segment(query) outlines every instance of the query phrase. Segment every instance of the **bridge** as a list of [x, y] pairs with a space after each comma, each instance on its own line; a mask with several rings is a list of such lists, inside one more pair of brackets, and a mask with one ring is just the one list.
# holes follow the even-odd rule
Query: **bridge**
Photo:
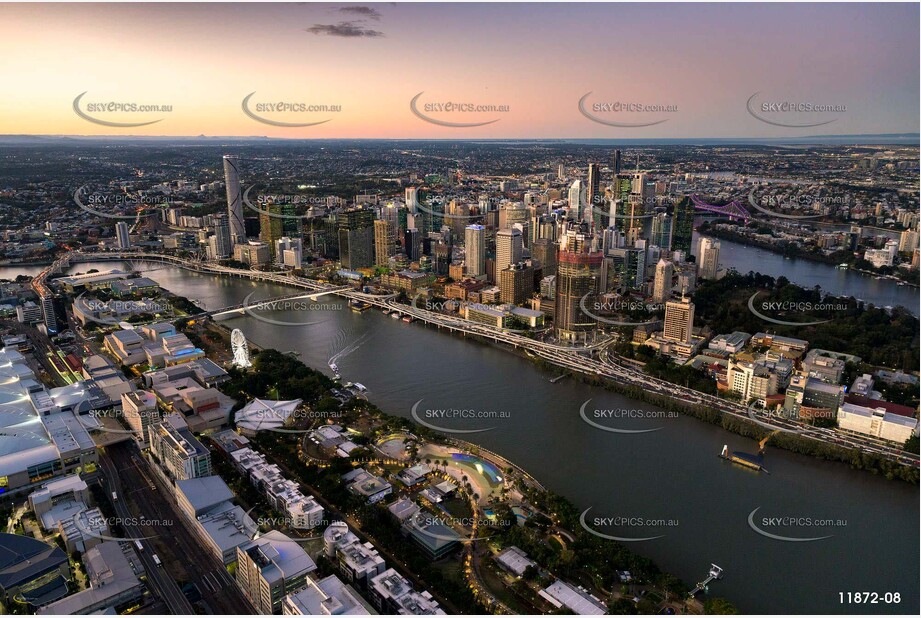
[[725, 216], [732, 220], [739, 219], [747, 222], [751, 219], [751, 215], [745, 207], [737, 200], [724, 205], [715, 205], [704, 202], [698, 195], [694, 194], [689, 197], [696, 210], [700, 210]]
[[236, 314], [241, 315], [246, 314], [249, 310], [264, 309], [273, 310], [285, 308], [277, 305], [286, 301], [305, 299], [314, 300], [325, 295], [336, 294], [352, 290], [351, 286], [343, 286], [318, 292], [294, 294], [251, 302], [248, 301], [248, 296], [244, 302], [238, 304], [204, 312], [191, 316], [196, 318], [205, 317], [225, 317]]

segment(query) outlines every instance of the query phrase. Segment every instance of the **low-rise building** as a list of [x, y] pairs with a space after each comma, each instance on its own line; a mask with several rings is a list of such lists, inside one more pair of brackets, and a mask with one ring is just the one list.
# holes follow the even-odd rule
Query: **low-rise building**
[[515, 546], [510, 546], [497, 555], [495, 559], [497, 563], [502, 568], [513, 575], [521, 577], [529, 567], [536, 568], [536, 563], [529, 559], [524, 551]]
[[839, 427], [844, 430], [850, 431], [902, 444], [917, 432], [918, 425], [918, 419], [904, 416], [887, 411], [884, 407], [871, 408], [850, 403], [844, 403], [839, 409], [837, 418]]
[[582, 588], [568, 584], [560, 580], [558, 580], [538, 593], [553, 606], [559, 609], [564, 608], [575, 614], [582, 615], [602, 615], [607, 613], [607, 608], [601, 601]]
[[414, 591], [409, 581], [391, 568], [373, 577], [370, 583], [368, 592], [370, 601], [381, 614], [402, 615], [445, 615], [444, 611], [427, 591], [418, 592]]
[[368, 472], [362, 468], [358, 468], [342, 476], [342, 480], [346, 485], [349, 492], [364, 497], [370, 505], [375, 503], [392, 493], [392, 485], [385, 480]]
[[287, 615], [319, 616], [330, 615], [368, 615], [374, 613], [352, 587], [343, 582], [335, 575], [330, 575], [317, 581], [308, 578], [306, 587], [300, 591], [287, 595], [282, 602], [282, 614]]

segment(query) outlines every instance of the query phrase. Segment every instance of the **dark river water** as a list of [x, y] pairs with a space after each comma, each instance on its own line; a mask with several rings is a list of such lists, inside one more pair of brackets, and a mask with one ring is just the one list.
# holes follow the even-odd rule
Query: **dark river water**
[[[417, 323], [407, 324], [374, 310], [356, 314], [335, 297], [322, 297], [314, 309], [269, 313], [274, 320], [313, 323], [301, 326], [277, 326], [246, 316], [223, 321], [260, 346], [298, 352], [307, 365], [328, 372], [331, 359], [338, 364], [343, 380], [363, 383], [370, 399], [386, 412], [407, 417], [418, 400], [421, 408], [454, 408], [505, 413], [500, 418], [435, 421], [448, 428], [492, 428], [481, 433], [461, 435], [520, 464], [548, 487], [572, 500], [581, 510], [592, 508], [587, 520], [613, 517], [653, 520], [621, 525], [596, 525], [598, 532], [632, 538], [661, 537], [628, 544], [691, 585], [705, 576], [712, 561], [724, 569], [724, 578], [711, 585], [710, 594], [730, 598], [746, 613], [916, 613], [919, 608], [919, 488], [768, 447], [764, 463], [770, 474], [753, 472], [717, 459], [722, 447], [756, 452], [757, 444], [692, 418], [601, 419], [595, 422], [617, 428], [661, 428], [650, 433], [620, 434], [601, 430], [582, 421], [579, 408], [588, 400], [588, 415], [597, 409], [657, 411], [644, 404], [566, 379], [552, 384], [556, 372], [539, 370], [525, 358]], [[153, 264], [148, 275], [166, 288], [211, 309], [239, 303], [253, 291], [255, 300], [291, 293], [282, 287], [193, 273]], [[796, 283], [829, 285], [865, 285], [859, 295], [868, 301], [874, 286], [893, 299], [882, 304], [898, 304], [905, 295], [890, 282], [867, 281], [815, 263], [785, 260], [763, 251], [750, 266], [772, 275], [774, 266]], [[900, 593], [900, 604], [842, 605], [839, 592]], [[759, 534], [749, 524], [749, 517], [760, 531], [789, 538], [827, 537], [816, 541], [782, 541]], [[723, 262], [730, 260], [735, 244], [722, 241]], [[112, 264], [78, 266], [79, 270], [116, 267]]]

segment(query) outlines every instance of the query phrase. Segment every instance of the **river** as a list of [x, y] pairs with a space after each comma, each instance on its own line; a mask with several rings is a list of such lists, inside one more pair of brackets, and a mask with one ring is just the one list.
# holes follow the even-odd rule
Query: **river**
[[[372, 309], [360, 314], [350, 311], [340, 299], [325, 296], [318, 301], [325, 309], [271, 313], [272, 319], [313, 325], [282, 327], [245, 316], [224, 321], [227, 326], [239, 328], [256, 344], [285, 351], [296, 350], [307, 365], [329, 373], [328, 363], [334, 356], [344, 379], [364, 383], [370, 399], [386, 412], [406, 417], [420, 399], [420, 408], [454, 408], [505, 413], [501, 418], [433, 421], [449, 428], [493, 428], [481, 433], [459, 435], [497, 452], [525, 468], [549, 488], [571, 499], [581, 510], [592, 508], [587, 519], [615, 517], [651, 519], [655, 525], [596, 525], [598, 532], [631, 538], [662, 537], [629, 545], [690, 584], [703, 579], [712, 561], [725, 569], [725, 578], [711, 585], [711, 594], [730, 598], [746, 613], [916, 613], [919, 606], [919, 504], [917, 487], [767, 447], [765, 465], [770, 474], [752, 472], [716, 458], [722, 446], [753, 452], [758, 446], [753, 442], [692, 418], [596, 420], [599, 424], [621, 428], [662, 428], [646, 434], [617, 434], [595, 428], [581, 420], [579, 409], [588, 399], [587, 414], [599, 409], [655, 411], [650, 406], [568, 379], [550, 384], [557, 372], [539, 370], [525, 358], [417, 323], [407, 324]], [[238, 303], [255, 291], [254, 300], [288, 293], [283, 287], [190, 272], [154, 264], [148, 275], [168, 289], [211, 309]], [[854, 606], [840, 603], [839, 593], [851, 591], [899, 592], [901, 603]], [[758, 534], [747, 521], [754, 510], [753, 523], [768, 534], [797, 538], [830, 537], [810, 542], [781, 541]], [[109, 264], [80, 264], [76, 270], [117, 267]], [[779, 525], [772, 518], [797, 518], [795, 525]]]

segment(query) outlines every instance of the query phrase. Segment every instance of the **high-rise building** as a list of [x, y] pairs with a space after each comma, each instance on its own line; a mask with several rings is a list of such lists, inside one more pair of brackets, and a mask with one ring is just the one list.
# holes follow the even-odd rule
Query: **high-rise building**
[[282, 603], [286, 595], [303, 588], [308, 579], [308, 574], [317, 568], [314, 562], [297, 542], [278, 530], [272, 530], [236, 548], [237, 566], [235, 577], [237, 585], [259, 613], [269, 615], [282, 613]]
[[716, 279], [719, 267], [719, 263], [720, 243], [709, 238], [701, 238], [699, 242], [699, 247], [697, 259], [698, 267], [698, 276], [702, 279]]
[[232, 244], [239, 244], [246, 242], [246, 237], [239, 169], [240, 159], [236, 156], [226, 154], [223, 158], [226, 192]]
[[276, 242], [284, 236], [283, 225], [282, 210], [280, 206], [272, 202], [262, 205], [260, 215], [259, 213], [260, 230], [259, 239], [270, 247], [270, 257], [273, 261], [280, 262], [276, 253]]
[[406, 187], [404, 196], [406, 207], [410, 213], [414, 214], [417, 212], [419, 204], [418, 197], [418, 187]]
[[674, 268], [672, 263], [664, 259], [660, 259], [655, 268], [654, 286], [652, 298], [653, 302], [658, 303], [665, 303], [670, 299], [672, 287], [672, 281], [674, 273]]
[[343, 268], [354, 270], [364, 268], [369, 268], [374, 264], [373, 255], [374, 238], [373, 227], [373, 210], [359, 207], [340, 212], [337, 219], [339, 247], [339, 258]]
[[286, 236], [275, 241], [275, 259], [276, 263], [287, 268], [297, 269], [301, 268], [303, 255], [302, 254], [302, 242], [300, 238], [290, 238]]
[[522, 239], [522, 234], [520, 230], [514, 228], [512, 229], [503, 229], [496, 233], [496, 272], [500, 272], [508, 267], [521, 261], [523, 244]]
[[585, 191], [582, 181], [577, 179], [572, 184], [569, 190], [568, 199], [570, 216], [576, 219], [581, 219], [583, 212], [583, 208], [585, 204]]
[[[601, 252], [590, 252], [586, 247], [585, 250], [575, 250], [564, 249], [559, 252], [556, 281], [554, 321], [558, 337], [564, 340], [576, 340], [584, 337], [596, 327], [595, 320], [580, 308], [584, 298], [597, 292], [602, 258]], [[577, 247], [579, 242], [566, 243], [566, 247]]]
[[534, 291], [534, 269], [525, 261], [512, 264], [499, 272], [500, 299], [502, 303], [511, 303], [517, 305], [524, 304]]
[[222, 259], [230, 257], [233, 252], [233, 245], [228, 215], [222, 214], [217, 214], [212, 216], [212, 220], [214, 227], [214, 235], [209, 239], [211, 256], [212, 259]]
[[676, 203], [673, 210], [672, 229], [672, 244], [671, 249], [674, 251], [683, 251], [686, 256], [691, 256], [692, 239], [694, 227], [694, 219], [695, 213], [693, 203], [689, 197], [685, 197]]
[[672, 226], [673, 218], [667, 213], [658, 213], [651, 219], [650, 232], [650, 241], [652, 245], [656, 245], [666, 252], [671, 250], [672, 236]]
[[127, 249], [131, 247], [129, 232], [129, 227], [127, 223], [123, 221], [121, 221], [116, 224], [116, 236], [118, 249]]
[[544, 276], [548, 276], [555, 275], [557, 271], [557, 254], [559, 247], [557, 243], [547, 238], [541, 238], [536, 240], [532, 243], [531, 252], [532, 258], [540, 263], [542, 270]]
[[389, 258], [397, 254], [398, 250], [396, 226], [396, 222], [388, 219], [379, 219], [374, 221], [375, 264], [378, 266], [387, 266], [389, 262]]
[[603, 195], [601, 191], [601, 166], [592, 162], [588, 168], [587, 190], [586, 197], [586, 210], [583, 215], [582, 220], [595, 223], [596, 227], [600, 228], [602, 224], [601, 215], [596, 213], [602, 210], [603, 204]]
[[58, 325], [53, 296], [49, 293], [41, 295], [41, 304], [45, 328], [49, 334], [58, 333]]
[[563, 164], [559, 164], [557, 170], [557, 179], [562, 181], [565, 177], [565, 167]]
[[404, 234], [404, 251], [410, 262], [418, 262], [422, 255], [422, 236], [419, 230], [415, 228], [408, 228]]
[[612, 164], [613, 174], [616, 176], [621, 173], [622, 159], [622, 154], [620, 150], [614, 150], [612, 160]]
[[484, 275], [486, 271], [486, 266], [485, 227], [481, 225], [468, 225], [465, 230], [465, 263], [467, 275], [472, 277], [476, 277]]
[[695, 306], [688, 298], [682, 297], [680, 301], [667, 301], [664, 324], [663, 339], [670, 341], [680, 342], [688, 344], [691, 343]]

